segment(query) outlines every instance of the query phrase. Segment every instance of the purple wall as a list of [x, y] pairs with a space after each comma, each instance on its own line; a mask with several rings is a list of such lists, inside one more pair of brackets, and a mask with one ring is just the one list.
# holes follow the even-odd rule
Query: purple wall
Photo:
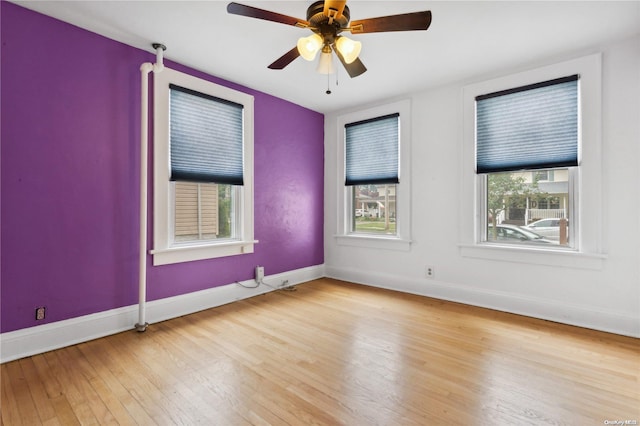
[[[140, 63], [155, 61], [155, 56], [3, 1], [1, 5], [1, 331], [6, 332], [130, 305], [137, 304]], [[254, 254], [155, 267], [148, 258], [148, 300], [155, 300], [252, 278], [255, 265], [264, 265], [268, 275], [323, 263], [323, 115], [269, 95], [247, 89], [167, 61], [166, 66], [252, 94], [255, 98], [255, 238], [259, 240]], [[35, 307], [47, 306], [47, 320], [35, 322]], [[148, 234], [152, 235], [152, 217]]]

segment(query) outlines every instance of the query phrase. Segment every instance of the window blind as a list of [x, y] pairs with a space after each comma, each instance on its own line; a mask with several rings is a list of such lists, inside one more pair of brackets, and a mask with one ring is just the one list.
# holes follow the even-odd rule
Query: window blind
[[210, 182], [237, 185], [243, 185], [243, 106], [232, 102], [197, 92], [171, 84], [170, 89], [170, 131], [171, 181]]
[[476, 97], [476, 173], [488, 173], [532, 169], [578, 166], [578, 75], [571, 76]]
[[346, 165], [346, 185], [375, 184], [399, 184], [398, 162], [399, 158], [398, 145], [399, 113], [392, 114], [367, 120], [351, 123], [345, 125]]

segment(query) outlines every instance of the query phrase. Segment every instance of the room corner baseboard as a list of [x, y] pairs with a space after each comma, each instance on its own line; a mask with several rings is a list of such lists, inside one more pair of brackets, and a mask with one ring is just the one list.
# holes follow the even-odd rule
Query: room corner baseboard
[[[6, 333], [0, 334], [0, 362], [3, 363], [125, 331], [134, 331], [134, 325], [138, 319], [138, 304], [120, 308]], [[196, 292], [158, 300], [147, 302], [146, 307], [147, 321], [151, 324], [267, 293], [274, 290], [266, 285], [255, 288], [246, 288], [233, 283]], [[285, 280], [291, 285], [301, 284], [316, 279], [324, 277], [324, 265], [318, 265], [266, 276], [264, 281], [275, 286]], [[256, 284], [252, 279], [241, 283], [248, 286]]]
[[337, 268], [325, 266], [326, 276], [332, 278], [361, 284], [419, 295], [502, 311], [606, 332], [640, 338], [640, 323], [636, 317], [574, 304], [564, 303], [558, 301], [524, 296], [506, 292], [495, 291], [425, 279], [413, 279], [384, 274], [372, 273], [350, 268]]

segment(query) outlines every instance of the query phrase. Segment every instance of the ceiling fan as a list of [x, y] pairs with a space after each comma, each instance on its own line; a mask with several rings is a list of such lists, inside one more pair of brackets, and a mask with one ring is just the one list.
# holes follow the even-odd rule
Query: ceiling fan
[[306, 20], [296, 18], [274, 12], [232, 2], [228, 4], [227, 9], [228, 13], [280, 23], [308, 29], [314, 33], [309, 36], [300, 38], [296, 46], [268, 66], [271, 69], [283, 69], [294, 60], [300, 56], [309, 61], [313, 60], [318, 52], [322, 52], [318, 66], [318, 72], [325, 74], [333, 74], [332, 59], [331, 51], [335, 53], [351, 78], [357, 77], [367, 70], [364, 65], [358, 57], [361, 50], [361, 43], [340, 35], [347, 30], [353, 34], [360, 34], [380, 32], [427, 30], [431, 23], [432, 16], [430, 11], [415, 12], [360, 20], [350, 22], [350, 12], [345, 0], [323, 0], [315, 2], [308, 7]]

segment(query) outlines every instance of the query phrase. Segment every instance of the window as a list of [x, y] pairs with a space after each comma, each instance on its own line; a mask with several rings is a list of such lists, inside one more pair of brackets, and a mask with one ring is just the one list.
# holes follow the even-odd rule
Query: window
[[185, 182], [175, 182], [173, 188], [174, 192], [174, 242], [191, 242], [235, 237], [235, 215], [232, 207], [236, 199], [234, 186], [214, 183], [207, 183]]
[[[462, 191], [460, 201], [460, 247], [462, 256], [496, 260], [597, 269], [602, 267], [602, 256], [601, 115], [601, 54], [597, 54], [465, 86], [463, 90], [463, 127]], [[533, 242], [523, 238], [515, 242], [496, 241], [499, 227], [509, 228], [514, 227], [534, 232], [550, 242]], [[545, 234], [533, 224], [542, 219], [557, 219], [561, 225]], [[554, 96], [554, 92], [567, 102], [550, 102], [548, 96]], [[560, 240], [560, 232], [567, 232], [566, 242]], [[532, 116], [526, 117], [527, 112], [536, 111]], [[532, 99], [535, 106], [526, 106]]]
[[539, 182], [542, 181], [553, 181], [554, 179], [554, 171], [552, 170], [538, 170], [537, 172], [536, 170], [534, 177], [535, 181]]
[[351, 223], [350, 232], [356, 233], [396, 235], [395, 222], [396, 186], [399, 182], [398, 171], [398, 133], [399, 113], [374, 118], [345, 125], [346, 166], [345, 183], [352, 194], [350, 211]]
[[[543, 239], [529, 238], [512, 239], [508, 242], [525, 243], [545, 243], [570, 248], [572, 240], [569, 234], [568, 222], [572, 212], [573, 198], [573, 193], [570, 189], [569, 181], [570, 169], [557, 169], [554, 175], [559, 178], [553, 182], [541, 182], [536, 179], [537, 172], [527, 171], [492, 173], [480, 177], [481, 181], [486, 187], [486, 195], [484, 205], [479, 208], [486, 207], [487, 227], [487, 232], [482, 240], [492, 242], [505, 240], [497, 237], [502, 229], [519, 227], [528, 232], [535, 232]], [[545, 229], [540, 228], [542, 222], [547, 224]]]
[[409, 137], [410, 105], [407, 100], [338, 117], [338, 130], [341, 143], [341, 155], [339, 171], [339, 228], [337, 236], [339, 244], [408, 250], [410, 246], [409, 196], [410, 192], [409, 171]]
[[385, 184], [381, 185], [370, 184], [368, 185], [355, 185], [351, 187], [352, 196], [351, 211], [352, 225], [350, 230], [355, 233], [396, 235], [396, 228], [395, 224], [396, 216], [396, 185]]
[[[574, 75], [507, 90], [476, 96], [476, 172], [483, 175], [480, 183], [485, 186], [486, 194], [480, 207], [488, 221], [487, 232], [482, 240], [490, 242], [501, 241], [523, 244], [538, 244], [542, 242], [567, 247], [573, 239], [568, 235], [566, 223], [573, 209], [549, 209], [548, 196], [560, 193], [566, 200], [567, 207], [573, 205], [573, 195], [568, 181], [558, 181], [551, 195], [540, 181], [540, 177], [547, 178], [557, 170], [559, 175], [574, 176], [573, 168], [578, 167], [578, 124], [579, 120], [578, 87], [579, 76]], [[520, 234], [515, 226], [526, 227], [533, 220], [551, 217], [565, 219], [554, 233], [537, 238], [528, 231]], [[498, 238], [500, 229], [516, 234], [520, 238]], [[542, 171], [536, 169], [556, 167]]]
[[249, 253], [253, 252], [253, 140], [253, 97], [176, 71], [165, 68], [163, 72], [154, 75], [154, 251], [154, 265], [173, 263]]

